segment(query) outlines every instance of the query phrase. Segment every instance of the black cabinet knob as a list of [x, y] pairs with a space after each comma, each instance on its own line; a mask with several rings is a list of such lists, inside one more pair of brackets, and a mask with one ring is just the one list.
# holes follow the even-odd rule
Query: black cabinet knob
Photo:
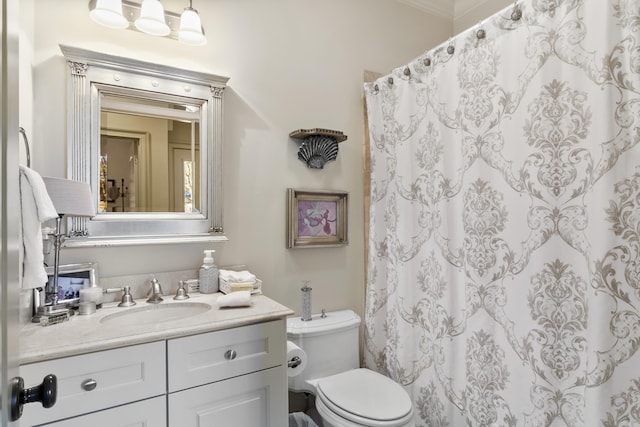
[[57, 397], [57, 379], [55, 375], [50, 374], [45, 376], [41, 384], [27, 389], [24, 388], [24, 380], [20, 377], [16, 377], [11, 380], [10, 387], [10, 421], [16, 421], [21, 417], [24, 404], [34, 402], [41, 402], [44, 408], [50, 408], [55, 405]]

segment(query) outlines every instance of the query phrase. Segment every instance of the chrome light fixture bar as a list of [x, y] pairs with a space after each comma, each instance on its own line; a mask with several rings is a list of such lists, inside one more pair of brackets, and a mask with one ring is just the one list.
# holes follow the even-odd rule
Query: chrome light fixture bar
[[147, 34], [175, 39], [185, 44], [198, 46], [206, 44], [206, 39], [198, 12], [192, 6], [192, 0], [189, 1], [189, 6], [185, 8], [182, 14], [165, 10], [159, 0], [145, 0], [141, 3], [125, 0], [91, 0], [89, 3], [90, 17], [95, 22], [113, 29], [128, 29], [143, 32]]

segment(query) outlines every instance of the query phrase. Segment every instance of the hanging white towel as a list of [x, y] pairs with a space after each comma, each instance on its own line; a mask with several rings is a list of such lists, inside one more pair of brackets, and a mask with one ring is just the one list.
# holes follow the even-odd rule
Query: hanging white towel
[[58, 215], [53, 203], [50, 198], [41, 176], [33, 170], [20, 164], [19, 182], [21, 206], [21, 239], [23, 249], [21, 253], [22, 262], [20, 262], [22, 283], [22, 288], [32, 288], [44, 286], [48, 280], [44, 264], [42, 223], [57, 217]]

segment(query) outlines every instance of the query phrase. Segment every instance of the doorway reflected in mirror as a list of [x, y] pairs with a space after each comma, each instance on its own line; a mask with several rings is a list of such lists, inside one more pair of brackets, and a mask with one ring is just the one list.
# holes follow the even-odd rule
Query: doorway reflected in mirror
[[[199, 124], [200, 110], [197, 106], [163, 102], [154, 102], [147, 100], [142, 104], [139, 99], [119, 96], [103, 95], [101, 107], [101, 124], [100, 147], [101, 168], [100, 185], [101, 189], [100, 212], [198, 212], [200, 159]], [[109, 179], [117, 184], [109, 187]]]

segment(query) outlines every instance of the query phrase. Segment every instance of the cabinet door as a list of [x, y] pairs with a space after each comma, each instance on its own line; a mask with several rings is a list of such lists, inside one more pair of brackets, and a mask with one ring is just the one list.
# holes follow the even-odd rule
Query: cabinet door
[[288, 425], [287, 395], [286, 372], [283, 366], [277, 367], [178, 392], [169, 395], [169, 427], [280, 427]]
[[85, 427], [89, 426], [94, 427], [166, 427], [166, 405], [164, 396], [154, 398], [85, 415], [45, 425], [47, 426], [56, 427]]

